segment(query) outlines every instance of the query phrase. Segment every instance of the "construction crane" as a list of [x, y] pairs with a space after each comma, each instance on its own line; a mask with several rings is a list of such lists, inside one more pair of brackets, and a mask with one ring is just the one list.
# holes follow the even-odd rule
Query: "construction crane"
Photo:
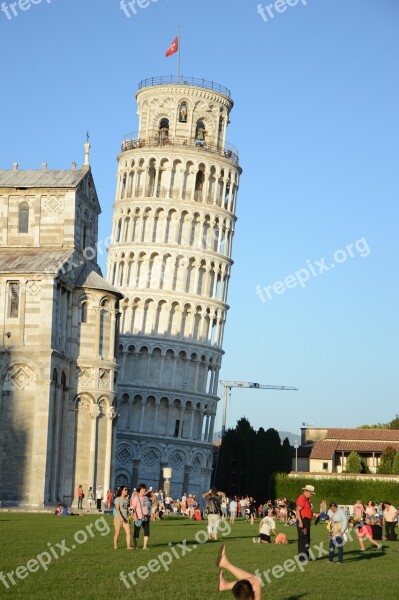
[[286, 386], [264, 385], [258, 383], [237, 381], [224, 381], [220, 380], [219, 383], [223, 388], [223, 405], [222, 428], [222, 440], [225, 434], [226, 420], [227, 404], [228, 396], [230, 396], [232, 388], [247, 388], [264, 389], [286, 391], [298, 391], [298, 388], [294, 387]]

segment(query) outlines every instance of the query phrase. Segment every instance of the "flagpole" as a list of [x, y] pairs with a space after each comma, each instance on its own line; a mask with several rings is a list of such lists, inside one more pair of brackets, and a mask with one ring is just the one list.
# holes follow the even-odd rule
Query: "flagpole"
[[180, 83], [180, 78], [181, 60], [181, 43], [180, 30], [180, 26], [178, 26], [178, 83]]

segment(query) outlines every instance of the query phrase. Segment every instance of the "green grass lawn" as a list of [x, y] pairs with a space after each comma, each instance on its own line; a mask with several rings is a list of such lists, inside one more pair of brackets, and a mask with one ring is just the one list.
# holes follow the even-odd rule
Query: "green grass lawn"
[[[7, 579], [9, 590], [0, 580], [0, 597], [45, 600], [81, 599], [90, 600], [137, 597], [141, 600], [195, 600], [233, 597], [230, 592], [216, 593], [218, 570], [215, 563], [220, 542], [201, 543], [206, 524], [172, 517], [151, 525], [150, 550], [125, 551], [124, 535], [121, 531], [118, 551], [113, 550], [113, 517], [96, 515], [80, 517], [57, 518], [50, 514], [4, 513], [0, 513], [0, 533], [2, 545], [1, 568], [3, 576], [14, 571], [15, 586]], [[399, 597], [399, 543], [384, 542], [383, 551], [373, 547], [361, 553], [356, 539], [345, 544], [344, 565], [329, 565], [325, 556], [308, 564], [302, 573], [297, 567], [290, 572], [275, 570], [282, 577], [276, 578], [269, 572], [270, 583], [265, 583], [262, 597], [277, 600], [334, 600], [395, 599]], [[228, 558], [234, 563], [252, 572], [259, 569], [262, 573], [293, 558], [296, 552], [296, 528], [278, 525], [277, 530], [286, 532], [291, 543], [285, 546], [252, 544], [252, 537], [258, 532], [258, 523], [252, 526], [239, 520], [233, 525], [230, 534], [220, 537], [225, 541]], [[328, 547], [328, 536], [325, 526], [312, 527], [312, 546], [324, 542], [324, 547]], [[122, 570], [131, 588], [126, 587], [120, 579]], [[37, 560], [38, 554], [43, 564], [49, 561], [45, 571]], [[127, 577], [128, 572], [133, 572], [136, 585]], [[19, 579], [15, 574], [19, 566], [18, 574], [25, 579]], [[160, 564], [162, 559], [168, 571]], [[313, 550], [317, 557], [320, 550]], [[294, 563], [286, 563], [292, 569]], [[137, 577], [137, 569], [143, 578]]]

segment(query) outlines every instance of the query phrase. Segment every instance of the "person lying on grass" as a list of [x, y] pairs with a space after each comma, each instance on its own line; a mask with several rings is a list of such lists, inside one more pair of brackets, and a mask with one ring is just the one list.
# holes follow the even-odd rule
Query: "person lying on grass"
[[[217, 587], [218, 591], [224, 591], [231, 590], [234, 597], [240, 600], [261, 600], [261, 584], [259, 579], [254, 575], [230, 563], [226, 555], [224, 543], [219, 551], [216, 563], [219, 568], [218, 583]], [[236, 579], [236, 581], [230, 582], [226, 581], [223, 574], [223, 569], [225, 569], [231, 573]]]

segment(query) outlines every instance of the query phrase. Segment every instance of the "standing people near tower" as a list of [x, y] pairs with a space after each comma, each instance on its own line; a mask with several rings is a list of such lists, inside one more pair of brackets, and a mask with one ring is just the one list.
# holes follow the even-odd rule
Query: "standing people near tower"
[[396, 509], [390, 502], [386, 501], [383, 503], [384, 507], [384, 517], [383, 519], [385, 527], [385, 539], [389, 541], [396, 541], [397, 537], [395, 531], [394, 531], [397, 520], [398, 511]]
[[115, 498], [115, 507], [114, 526], [115, 530], [114, 537], [114, 549], [117, 550], [118, 539], [121, 527], [124, 529], [126, 537], [126, 542], [127, 550], [134, 550], [130, 543], [130, 527], [128, 517], [128, 490], [125, 486], [122, 489], [117, 491]]
[[141, 483], [137, 488], [137, 492], [135, 496], [132, 497], [131, 506], [133, 508], [134, 530], [134, 547], [137, 548], [141, 528], [143, 528], [144, 533], [143, 550], [149, 549], [147, 548], [150, 531], [150, 512], [148, 502], [148, 498], [146, 494], [146, 483]]
[[101, 511], [102, 509], [102, 503], [103, 497], [104, 495], [103, 490], [101, 485], [100, 484], [96, 490], [96, 506], [97, 510]]
[[311, 495], [315, 495], [315, 488], [311, 485], [306, 485], [303, 489], [302, 487], [303, 493], [297, 498], [296, 505], [296, 512], [298, 539], [298, 553], [300, 562], [304, 562], [309, 560], [310, 534], [310, 530], [312, 515], [312, 508], [310, 502]]
[[78, 490], [78, 510], [82, 510], [83, 508], [83, 500], [84, 496], [83, 487], [82, 485], [79, 485]]
[[94, 496], [93, 489], [90, 485], [88, 492], [88, 500], [89, 510], [91, 511], [92, 506], [94, 501]]

